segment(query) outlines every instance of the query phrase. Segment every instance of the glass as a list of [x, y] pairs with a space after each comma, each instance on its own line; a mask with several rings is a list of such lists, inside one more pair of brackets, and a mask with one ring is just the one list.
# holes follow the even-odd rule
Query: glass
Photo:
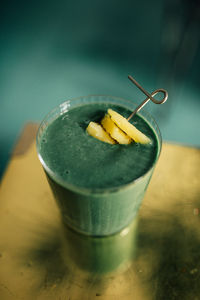
[[82, 270], [94, 273], [102, 274], [113, 271], [117, 269], [122, 272], [126, 270], [130, 265], [132, 261], [137, 255], [138, 235], [138, 218], [136, 218], [129, 225], [118, 233], [113, 235], [97, 237], [78, 233], [78, 232], [73, 230], [66, 226], [62, 226], [61, 236], [62, 238], [62, 256], [67, 266], [71, 267], [73, 270], [77, 267]]
[[107, 188], [94, 191], [91, 189], [78, 187], [61, 180], [54, 176], [54, 171], [48, 168], [40, 152], [40, 145], [43, 132], [57, 117], [78, 106], [86, 104], [102, 103], [119, 105], [131, 110], [131, 111], [135, 109], [136, 105], [130, 101], [115, 97], [107, 96], [87, 96], [65, 101], [49, 113], [42, 122], [39, 128], [37, 136], [37, 147], [38, 155], [44, 169], [51, 188], [59, 207], [64, 224], [81, 233], [96, 236], [101, 236], [110, 235], [118, 232], [130, 224], [136, 216], [154, 169], [156, 163], [160, 154], [162, 142], [160, 131], [154, 119], [147, 113], [143, 110], [139, 114], [149, 124], [157, 138], [158, 144], [158, 149], [156, 158], [151, 168], [142, 176], [128, 184], [113, 188]]

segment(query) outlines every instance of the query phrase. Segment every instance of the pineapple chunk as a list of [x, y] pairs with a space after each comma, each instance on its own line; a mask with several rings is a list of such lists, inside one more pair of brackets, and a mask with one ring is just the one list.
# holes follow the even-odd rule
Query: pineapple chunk
[[101, 123], [103, 127], [111, 136], [114, 139], [120, 144], [130, 144], [132, 140], [129, 136], [128, 136], [113, 122], [108, 114], [106, 114], [104, 118], [101, 121]]
[[139, 143], [143, 144], [147, 144], [151, 142], [151, 140], [145, 135], [140, 131], [125, 118], [118, 113], [112, 110], [113, 109], [108, 109], [108, 113], [115, 124], [131, 138], [136, 142]]
[[98, 139], [104, 142], [111, 143], [109, 144], [114, 144], [116, 143], [114, 139], [112, 139], [109, 135], [102, 127], [102, 126], [97, 123], [93, 122], [90, 122], [86, 130], [87, 131], [89, 135], [93, 136], [93, 137]]

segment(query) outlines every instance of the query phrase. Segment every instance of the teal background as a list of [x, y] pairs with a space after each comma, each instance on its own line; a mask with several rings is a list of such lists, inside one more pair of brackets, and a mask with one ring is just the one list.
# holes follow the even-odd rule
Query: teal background
[[199, 114], [200, 110], [199, 91], [199, 64], [200, 60], [199, 41], [199, 34], [200, 6], [198, 1], [175, 0], [129, 1], [110, 0], [92, 1], [53, 1], [49, 1], [11, 1], [2, 3], [1, 7], [0, 30], [0, 174], [2, 174], [17, 138], [25, 123], [29, 121], [40, 121], [48, 111], [66, 99], [91, 94], [108, 94], [130, 99], [137, 103], [144, 99], [143, 95], [127, 78], [128, 74], [132, 75], [150, 92], [161, 87], [167, 89], [169, 93], [169, 99], [167, 103], [159, 107], [152, 103], [147, 104], [146, 109], [154, 115], [160, 127], [164, 140], [200, 147]]

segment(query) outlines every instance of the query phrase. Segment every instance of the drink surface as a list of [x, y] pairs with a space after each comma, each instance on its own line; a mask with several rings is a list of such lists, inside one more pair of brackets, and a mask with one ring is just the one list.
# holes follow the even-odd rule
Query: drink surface
[[90, 121], [99, 122], [105, 114], [108, 108], [115, 110], [125, 117], [129, 116], [131, 111], [124, 107], [107, 103], [95, 103], [82, 105], [74, 108], [57, 117], [54, 121], [47, 126], [43, 133], [39, 147], [40, 155], [48, 168], [51, 170], [51, 177], [57, 181], [65, 182], [74, 186], [91, 189], [97, 189], [112, 188], [127, 184], [140, 177], [146, 173], [152, 166], [157, 158], [158, 148], [158, 142], [155, 133], [148, 123], [137, 114], [131, 121], [135, 126], [151, 139], [151, 144], [145, 145], [133, 142], [128, 145], [122, 145], [118, 144], [112, 145], [98, 140], [88, 135], [86, 128]]

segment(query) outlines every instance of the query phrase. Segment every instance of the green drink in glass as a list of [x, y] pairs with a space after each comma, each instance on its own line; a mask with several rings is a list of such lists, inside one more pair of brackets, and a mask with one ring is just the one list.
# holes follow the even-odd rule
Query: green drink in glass
[[118, 112], [126, 118], [137, 107], [131, 102], [120, 98], [108, 96], [87, 96], [80, 98], [69, 100], [61, 104], [48, 114], [41, 124], [37, 136], [37, 149], [39, 157], [45, 171], [49, 183], [59, 207], [64, 224], [81, 233], [93, 236], [105, 236], [117, 233], [127, 226], [133, 221], [137, 214], [161, 150], [161, 137], [159, 129], [156, 123], [152, 117], [144, 111], [135, 115], [131, 122], [152, 141], [145, 145], [133, 142], [128, 145], [117, 144], [113, 145], [102, 142], [88, 135], [86, 129], [90, 121], [99, 122], [105, 114], [108, 108], [110, 108]]

